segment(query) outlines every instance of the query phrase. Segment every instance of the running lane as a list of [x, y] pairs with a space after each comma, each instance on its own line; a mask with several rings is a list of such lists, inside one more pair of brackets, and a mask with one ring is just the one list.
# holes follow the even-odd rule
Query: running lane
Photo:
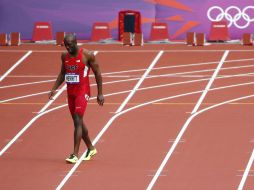
[[[171, 67], [167, 70], [153, 70], [148, 74], [151, 76], [166, 74], [173, 74], [167, 77], [145, 79], [141, 86], [126, 106], [125, 109], [129, 109], [152, 100], [157, 100], [161, 98], [171, 97], [172, 99], [167, 99], [132, 110], [121, 115], [112, 123], [108, 131], [101, 137], [102, 141], [96, 145], [99, 152], [92, 162], [83, 162], [78, 168], [78, 172], [68, 180], [63, 189], [83, 189], [83, 187], [90, 189], [117, 189], [128, 190], [145, 189], [149, 183], [157, 168], [161, 162], [185, 121], [189, 117], [189, 113], [193, 108], [192, 102], [197, 102], [200, 95], [200, 90], [204, 89], [208, 81], [206, 79], [211, 77], [218, 64], [223, 53], [209, 53], [205, 56], [201, 53], [194, 53], [194, 55], [190, 53], [164, 53], [154, 68], [167, 67]], [[174, 76], [177, 73], [184, 73], [188, 72], [192, 75], [194, 70], [198, 70], [201, 77], [192, 76]], [[159, 85], [169, 85], [162, 88], [144, 89], [148, 87], [155, 87]], [[216, 62], [217, 64], [202, 64], [194, 66], [192, 64], [208, 62]], [[182, 97], [173, 99], [175, 95], [182, 95]], [[186, 83], [190, 80], [199, 80], [192, 83]], [[183, 95], [192, 92], [189, 96]], [[185, 143], [185, 139], [180, 143]], [[205, 79], [202, 81], [197, 79]], [[195, 66], [195, 69], [190, 68]]]
[[[1, 105], [0, 113], [3, 119], [1, 122], [0, 142], [0, 146], [1, 150], [36, 114], [48, 101], [47, 93], [38, 96], [32, 96], [27, 98], [17, 99], [23, 96], [34, 94], [47, 91], [50, 89], [53, 83], [46, 83], [28, 84], [21, 86], [9, 86], [11, 85], [15, 85], [44, 80], [48, 79], [47, 75], [56, 75], [57, 73], [56, 69], [60, 67], [58, 59], [59, 57], [58, 53], [33, 53], [28, 57], [5, 78], [1, 84], [0, 92], [1, 96]], [[19, 142], [23, 140], [21, 138]]]
[[[254, 72], [253, 67], [244, 68], [244, 66], [250, 66], [252, 61], [244, 60], [252, 57], [251, 53], [243, 52], [245, 53], [230, 52], [226, 62], [223, 65], [216, 79], [204, 100], [199, 110], [206, 109], [208, 110], [199, 114], [191, 120], [187, 130], [182, 137], [183, 143], [179, 143], [177, 147], [165, 166], [161, 177], [160, 175], [152, 189], [158, 190], [161, 189], [169, 189], [182, 190], [191, 188], [194, 189], [204, 189], [208, 190], [221, 189], [237, 189], [239, 185], [245, 169], [253, 149], [253, 145], [252, 140], [254, 136], [254, 132], [252, 124], [254, 121], [251, 115], [254, 110], [252, 105], [253, 97], [247, 99], [239, 100], [209, 109], [209, 107], [234, 99], [247, 96], [254, 95], [253, 84], [248, 84], [253, 82], [253, 77], [246, 74]], [[249, 175], [245, 189], [253, 189], [254, 187]], [[229, 61], [238, 59], [242, 61]]]
[[[73, 145], [73, 124], [67, 107], [49, 113], [36, 120], [28, 130], [21, 136], [22, 140], [21, 142], [13, 144], [8, 151], [0, 157], [0, 165], [1, 169], [0, 176], [3, 182], [0, 185], [0, 189], [29, 189], [55, 189], [73, 165], [65, 164], [65, 158], [71, 153]], [[132, 52], [132, 54], [128, 53], [119, 54], [105, 53], [100, 54], [100, 62], [103, 72], [107, 72], [123, 70], [146, 68], [150, 65], [152, 61], [158, 52], [148, 54]], [[123, 102], [127, 95], [119, 95], [121, 96], [116, 95], [113, 97], [106, 97], [106, 101], [104, 106], [100, 107], [94, 104], [90, 104], [85, 115], [85, 122], [88, 126], [91, 137], [93, 140], [108, 120], [112, 117], [112, 113], [117, 109], [119, 105], [113, 103]], [[104, 86], [104, 94], [111, 93], [122, 89], [117, 85], [113, 88], [107, 89], [107, 85]], [[121, 90], [132, 89], [134, 85], [130, 83], [128, 88], [125, 87]], [[104, 143], [103, 138], [98, 143], [98, 149], [100, 153], [99, 145]], [[85, 149], [83, 143], [79, 152], [83, 152]], [[59, 98], [64, 100], [65, 96], [63, 93]], [[144, 58], [136, 58], [140, 56]], [[43, 96], [41, 101], [44, 101]], [[56, 107], [56, 104], [51, 108]]]
[[7, 72], [20, 58], [25, 55], [25, 52], [0, 52], [0, 66], [1, 64], [0, 71], [0, 76], [1, 76]]

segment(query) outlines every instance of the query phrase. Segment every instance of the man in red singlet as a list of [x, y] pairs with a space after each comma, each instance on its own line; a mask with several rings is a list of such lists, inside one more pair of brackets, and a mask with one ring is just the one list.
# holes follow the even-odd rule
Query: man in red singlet
[[74, 150], [72, 154], [66, 159], [67, 162], [72, 163], [76, 163], [78, 160], [78, 156], [81, 139], [83, 139], [88, 149], [84, 160], [90, 160], [92, 156], [98, 152], [92, 144], [88, 134], [88, 130], [83, 121], [83, 117], [87, 104], [87, 102], [90, 96], [90, 91], [89, 76], [90, 68], [92, 69], [96, 80], [98, 93], [97, 97], [97, 101], [100, 106], [102, 106], [104, 102], [104, 98], [102, 92], [102, 79], [100, 69], [98, 64], [95, 58], [94, 54], [82, 49], [77, 46], [77, 41], [75, 35], [71, 34], [67, 34], [64, 39], [64, 43], [67, 50], [67, 52], [62, 53], [61, 59], [62, 63], [61, 70], [56, 81], [49, 94], [49, 99], [52, 99], [55, 94], [57, 89], [65, 80], [67, 84], [67, 89], [68, 103], [69, 109], [73, 119], [75, 129], [74, 130]]

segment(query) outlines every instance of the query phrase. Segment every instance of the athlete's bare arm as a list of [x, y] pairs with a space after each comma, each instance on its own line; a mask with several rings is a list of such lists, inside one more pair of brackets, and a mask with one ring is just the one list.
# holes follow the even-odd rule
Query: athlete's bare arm
[[102, 90], [102, 79], [101, 72], [99, 66], [99, 65], [94, 54], [90, 52], [86, 51], [83, 51], [84, 56], [87, 60], [86, 61], [89, 65], [93, 71], [93, 73], [94, 73], [97, 85], [98, 94], [97, 96], [97, 100], [98, 104], [102, 106], [104, 102], [104, 98]]
[[62, 53], [61, 59], [62, 63], [60, 73], [59, 73], [54, 85], [53, 86], [48, 96], [49, 96], [49, 99], [53, 99], [54, 94], [55, 96], [56, 91], [60, 85], [64, 82], [65, 79], [64, 78], [65, 74], [64, 61], [66, 54], [67, 53]]

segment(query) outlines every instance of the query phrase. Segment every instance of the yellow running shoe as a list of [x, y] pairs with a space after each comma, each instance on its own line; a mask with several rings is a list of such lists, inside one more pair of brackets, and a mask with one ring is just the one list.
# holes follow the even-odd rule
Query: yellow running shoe
[[83, 160], [87, 161], [91, 159], [96, 153], [97, 155], [97, 150], [96, 149], [90, 150], [88, 148], [88, 150], [85, 157], [84, 156]]
[[70, 158], [66, 158], [66, 162], [74, 164], [78, 161], [78, 157], [76, 155], [72, 154], [68, 157]]

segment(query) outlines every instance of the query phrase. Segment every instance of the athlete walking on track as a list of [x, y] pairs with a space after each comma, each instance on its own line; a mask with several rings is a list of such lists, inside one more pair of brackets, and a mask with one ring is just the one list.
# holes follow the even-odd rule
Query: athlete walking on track
[[68, 104], [69, 108], [74, 124], [74, 152], [65, 160], [69, 163], [76, 163], [78, 160], [78, 156], [81, 139], [83, 139], [88, 149], [84, 160], [89, 160], [98, 152], [92, 144], [88, 134], [88, 130], [86, 126], [83, 121], [83, 117], [90, 95], [90, 90], [89, 77], [90, 67], [93, 71], [96, 79], [98, 93], [97, 97], [97, 101], [100, 106], [103, 106], [104, 101], [104, 97], [102, 93], [102, 78], [99, 66], [97, 62], [94, 54], [77, 46], [77, 41], [75, 35], [71, 34], [67, 34], [64, 39], [64, 44], [67, 52], [62, 53], [61, 59], [62, 63], [61, 70], [53, 87], [49, 94], [49, 99], [53, 99], [57, 89], [65, 80], [67, 84], [67, 88]]

